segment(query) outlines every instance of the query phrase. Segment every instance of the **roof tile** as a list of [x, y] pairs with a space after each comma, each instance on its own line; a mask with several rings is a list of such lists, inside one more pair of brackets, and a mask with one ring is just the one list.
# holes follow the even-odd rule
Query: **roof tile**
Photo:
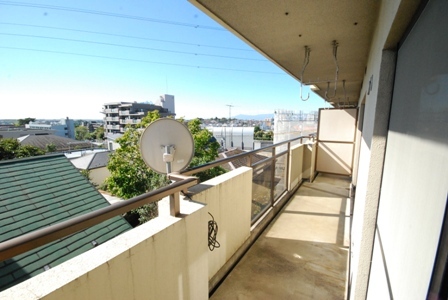
[[[109, 205], [109, 204], [63, 155], [52, 155], [21, 159], [0, 162], [0, 225], [2, 229], [0, 233], [0, 242], [13, 238], [62, 221]], [[99, 243], [106, 241], [121, 233], [132, 228], [122, 217], [115, 217], [100, 224], [32, 250], [0, 263], [0, 291], [44, 271], [44, 266], [48, 265], [52, 267], [86, 251], [93, 248], [91, 241], [95, 240]]]

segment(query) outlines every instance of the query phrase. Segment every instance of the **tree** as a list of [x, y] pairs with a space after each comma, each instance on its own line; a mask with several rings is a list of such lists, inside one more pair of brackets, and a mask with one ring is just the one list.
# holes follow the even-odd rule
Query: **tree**
[[49, 153], [56, 152], [57, 150], [57, 148], [55, 144], [51, 143], [52, 144], [47, 144], [46, 147], [46, 152]]
[[89, 131], [87, 127], [81, 125], [75, 128], [75, 139], [77, 140], [81, 140], [83, 141], [89, 138]]
[[[121, 145], [110, 157], [108, 168], [111, 175], [105, 180], [105, 188], [113, 194], [122, 198], [128, 199], [161, 187], [168, 185], [169, 182], [165, 175], [158, 174], [147, 167], [140, 154], [139, 143], [141, 133], [141, 129], [146, 127], [152, 122], [160, 118], [159, 111], [154, 111], [148, 113], [137, 126], [133, 127], [128, 126], [123, 136], [116, 141]], [[207, 163], [216, 159], [218, 153], [219, 143], [213, 140], [212, 134], [208, 130], [200, 128], [201, 122], [197, 119], [188, 123], [188, 127], [192, 134], [195, 142], [195, 155], [189, 167]], [[145, 206], [133, 211], [130, 215], [137, 214], [140, 223], [144, 223], [157, 215], [157, 205], [155, 203]], [[225, 172], [223, 168], [217, 167], [202, 173], [198, 176], [202, 181]]]
[[37, 119], [33, 118], [27, 118], [23, 119], [18, 119], [17, 124], [19, 126], [23, 126], [30, 123], [31, 122], [33, 122]]
[[[107, 166], [111, 174], [106, 180], [105, 186], [111, 193], [124, 199], [128, 199], [155, 189], [159, 188], [168, 184], [169, 182], [165, 176], [157, 173], [148, 168], [141, 157], [139, 147], [139, 141], [141, 134], [140, 129], [145, 127], [154, 121], [160, 118], [159, 111], [154, 111], [148, 113], [136, 127], [127, 126], [125, 132], [121, 138], [116, 140], [121, 146], [111, 155]], [[128, 214], [128, 217], [137, 214], [140, 223], [144, 223], [157, 215], [157, 204], [153, 203], [137, 209]]]
[[[198, 119], [193, 119], [188, 124], [188, 128], [193, 136], [195, 147], [195, 151], [194, 156], [189, 166], [192, 167], [202, 165], [214, 161], [218, 156], [218, 149], [220, 148], [220, 144], [216, 140], [211, 132], [206, 129], [201, 129], [201, 121]], [[195, 175], [202, 181], [204, 181], [222, 174], [226, 171], [221, 167], [215, 167], [202, 172]]]
[[32, 156], [42, 155], [46, 152], [34, 146], [26, 145], [22, 146], [16, 139], [10, 138], [5, 139], [0, 139], [0, 160], [5, 160], [17, 158], [31, 157]]
[[98, 140], [103, 140], [104, 138], [105, 132], [104, 127], [100, 126], [101, 127], [97, 127], [93, 133], [91, 135], [92, 138]]
[[45, 151], [42, 150], [37, 147], [29, 145], [24, 145], [19, 147], [17, 152], [16, 154], [16, 158], [21, 158], [28, 157], [37, 156], [45, 154]]
[[254, 127], [254, 139], [257, 140], [273, 140], [273, 132], [271, 131], [266, 131], [262, 130], [258, 125]]

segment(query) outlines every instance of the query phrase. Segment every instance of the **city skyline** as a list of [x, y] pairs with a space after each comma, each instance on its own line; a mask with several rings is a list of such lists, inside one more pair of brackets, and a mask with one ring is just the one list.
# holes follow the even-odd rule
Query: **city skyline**
[[[58, 1], [37, 1], [33, 4], [18, 2], [0, 1], [0, 36], [0, 96], [2, 100], [0, 119], [39, 118], [102, 119], [102, 104], [110, 102], [156, 102], [161, 94], [175, 95], [177, 117], [193, 118], [229, 117], [228, 105], [232, 105], [232, 115], [244, 114], [253, 115], [272, 113], [279, 109], [313, 111], [324, 105], [324, 101], [315, 94], [306, 102], [301, 101], [299, 95], [299, 83], [275, 65], [186, 1], [170, 0], [165, 1], [136, 2], [131, 5], [125, 1], [79, 1], [58, 7]], [[297, 67], [301, 67], [302, 60], [298, 56]]]

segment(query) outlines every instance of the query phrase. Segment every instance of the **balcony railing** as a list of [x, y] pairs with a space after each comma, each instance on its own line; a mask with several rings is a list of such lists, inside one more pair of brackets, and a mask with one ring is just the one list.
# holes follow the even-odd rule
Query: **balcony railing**
[[137, 124], [141, 122], [141, 119], [120, 119], [120, 124]]
[[[225, 258], [220, 254], [210, 253], [204, 257], [212, 259], [211, 268], [206, 272], [212, 287], [222, 278], [222, 271], [225, 265], [235, 257], [242, 254], [241, 249], [248, 246], [248, 234], [261, 231], [257, 226], [263, 227], [267, 224], [265, 220], [274, 218], [272, 212], [280, 209], [279, 202], [286, 203], [287, 198], [298, 188], [301, 181], [304, 168], [302, 166], [305, 148], [309, 147], [300, 143], [305, 139], [314, 139], [310, 137], [300, 137], [260, 149], [226, 158], [184, 171], [180, 174], [170, 174], [169, 178], [173, 181], [171, 185], [110, 206], [4, 242], [0, 243], [0, 262], [35, 248], [46, 244], [102, 222], [113, 217], [169, 196], [169, 207], [170, 215], [181, 219], [188, 214], [180, 213], [180, 191], [188, 194], [197, 187], [208, 188], [214, 185], [211, 180], [197, 186], [198, 180], [193, 175], [206, 170], [232, 162], [234, 166], [244, 167], [242, 172], [235, 171], [238, 177], [230, 177], [232, 172], [222, 175], [224, 184], [229, 180], [230, 186], [217, 188], [216, 196], [196, 191], [192, 197], [195, 201], [207, 203], [208, 211], [214, 215], [220, 223], [220, 227], [226, 234], [227, 249]], [[189, 227], [192, 232], [181, 230], [181, 235], [196, 241], [197, 230], [202, 230], [201, 221], [198, 228]], [[251, 180], [246, 175], [252, 176], [252, 191], [247, 189], [247, 180]], [[245, 199], [250, 200], [243, 203], [238, 200], [241, 194], [247, 195]], [[226, 206], [217, 209], [217, 204]], [[202, 213], [202, 220], [207, 215]], [[240, 189], [235, 187], [241, 183]], [[221, 201], [220, 197], [228, 197]], [[199, 265], [194, 260], [193, 265]], [[248, 225], [241, 226], [241, 222]], [[196, 223], [187, 223], [191, 225]]]
[[117, 113], [119, 112], [118, 108], [113, 108], [115, 109], [103, 109], [103, 113]]
[[119, 120], [119, 118], [117, 117], [106, 117], [105, 120], [111, 122], [118, 122]]
[[106, 128], [109, 129], [119, 130], [120, 128], [120, 126], [118, 125], [107, 125]]
[[251, 167], [253, 169], [252, 190], [252, 213], [251, 218], [252, 224], [256, 222], [288, 189], [288, 174], [290, 166], [290, 157], [291, 147], [303, 143], [305, 140], [314, 141], [315, 133], [305, 137], [300, 137], [272, 145], [248, 152], [240, 154], [220, 160], [182, 172], [183, 175], [193, 175], [209, 169], [213, 167], [220, 166], [227, 163], [238, 161], [235, 165]]

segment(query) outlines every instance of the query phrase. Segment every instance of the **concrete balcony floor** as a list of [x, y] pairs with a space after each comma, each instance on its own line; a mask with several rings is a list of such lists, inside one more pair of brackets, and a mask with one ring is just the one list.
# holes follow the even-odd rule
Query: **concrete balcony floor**
[[349, 245], [350, 207], [350, 200], [348, 195], [350, 180], [346, 177], [319, 174], [313, 183], [304, 183], [257, 240], [254, 244], [209, 299], [345, 299], [347, 282]]

